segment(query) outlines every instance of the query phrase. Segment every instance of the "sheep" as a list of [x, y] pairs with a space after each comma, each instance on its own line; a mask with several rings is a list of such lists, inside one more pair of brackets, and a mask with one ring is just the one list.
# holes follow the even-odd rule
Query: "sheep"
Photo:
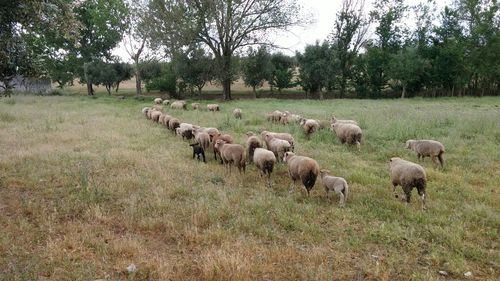
[[293, 152], [286, 152], [282, 160], [288, 165], [288, 172], [293, 182], [292, 187], [293, 189], [295, 186], [295, 182], [300, 179], [304, 187], [307, 192], [307, 196], [310, 196], [310, 191], [313, 187], [315, 183], [320, 170], [318, 163], [313, 159], [308, 157], [295, 155]]
[[165, 114], [163, 120], [163, 125], [167, 127], [168, 128], [169, 126], [169, 122], [173, 117], [169, 115]]
[[191, 103], [191, 106], [193, 110], [198, 110], [200, 108], [200, 104], [198, 103]]
[[168, 123], [169, 130], [173, 131], [174, 133], [177, 127], [178, 128], [180, 125], [180, 120], [176, 118], [171, 118]]
[[162, 112], [154, 110], [151, 114], [151, 120], [152, 120], [156, 122], [160, 121], [159, 120], [160, 115], [162, 115]]
[[280, 123], [284, 125], [285, 125], [289, 124], [291, 116], [292, 115], [288, 112], [284, 112], [281, 117], [280, 119]]
[[347, 142], [349, 144], [356, 145], [360, 150], [360, 146], [362, 135], [362, 131], [360, 127], [354, 124], [348, 123], [343, 123], [335, 122], [337, 123], [332, 123], [331, 128], [335, 133], [341, 142], [343, 144]]
[[273, 152], [263, 148], [256, 148], [254, 151], [252, 159], [259, 171], [260, 176], [267, 175], [268, 181], [268, 187], [271, 187], [271, 182], [270, 177], [273, 170], [274, 165], [276, 162], [276, 158]]
[[170, 100], [163, 100], [162, 104], [163, 102], [163, 105], [169, 105], [170, 104]]
[[415, 163], [408, 161], [402, 159], [397, 157], [390, 158], [390, 176], [393, 187], [393, 193], [396, 198], [398, 198], [396, 191], [396, 187], [401, 184], [404, 194], [403, 201], [410, 203], [411, 192], [414, 187], [416, 187], [419, 195], [420, 195], [422, 204], [422, 210], [426, 210], [426, 190], [425, 192], [427, 180], [426, 177], [426, 173], [423, 167]]
[[302, 127], [306, 136], [310, 136], [313, 133], [318, 130], [320, 126], [318, 122], [316, 120], [312, 119], [301, 119], [303, 120], [299, 123]]
[[220, 108], [218, 104], [208, 104], [207, 107], [208, 111], [213, 111], [211, 112], [220, 111]]
[[175, 101], [171, 103], [171, 108], [174, 109], [182, 109], [186, 110], [187, 108], [187, 104], [186, 102], [182, 100], [177, 100], [179, 101]]
[[197, 130], [193, 131], [195, 132], [194, 135], [195, 139], [204, 150], [207, 150], [210, 146], [210, 136], [208, 133], [201, 131]]
[[282, 112], [278, 110], [273, 111], [275, 112], [270, 113], [271, 115], [271, 121], [276, 122], [280, 122], [281, 118], [282, 118], [283, 112]]
[[154, 101], [154, 103], [159, 105], [163, 103], [161, 102], [164, 101], [160, 98], [155, 98]]
[[196, 155], [199, 162], [200, 159], [200, 156], [202, 156], [204, 164], [205, 163], [206, 163], [205, 153], [204, 152], [204, 148], [198, 143], [190, 144], [190, 145], [193, 149], [193, 158], [194, 160]]
[[151, 116], [154, 111], [158, 111], [157, 109], [153, 108], [149, 108], [149, 110], [147, 110], [146, 114], [146, 118], [149, 119], [153, 118], [151, 117], [153, 116]]
[[233, 111], [233, 116], [237, 119], [242, 119], [242, 112], [240, 108], [235, 108]]
[[348, 120], [336, 119], [336, 117], [332, 115], [331, 120], [331, 124], [338, 123], [347, 123], [351, 124], [358, 125], [358, 122], [354, 120]]
[[276, 138], [269, 134], [266, 134], [265, 138], [264, 139], [266, 143], [267, 149], [273, 152], [278, 159], [282, 159], [281, 158], [284, 154], [286, 152], [291, 150], [291, 146], [289, 142], [288, 141]]
[[[214, 157], [216, 161], [217, 159], [217, 155], [221, 156], [219, 151], [215, 145], [217, 141], [218, 140], [222, 140], [227, 144], [231, 144], [233, 143], [233, 139], [230, 135], [226, 134], [223, 135], [219, 133], [216, 133], [212, 138], [212, 148], [214, 153]], [[220, 159], [221, 163], [222, 165], [223, 163], [222, 158]]]
[[294, 146], [295, 142], [294, 139], [291, 134], [287, 133], [278, 133], [266, 131], [265, 130], [261, 132], [261, 136], [264, 140], [267, 133], [268, 134], [269, 134], [275, 138], [276, 138], [288, 141], [290, 143], [292, 153], [294, 150]]
[[333, 191], [338, 194], [339, 194], [340, 198], [339, 202], [342, 207], [345, 203], [348, 197], [348, 185], [345, 179], [341, 177], [337, 177], [328, 175], [329, 171], [327, 170], [322, 169], [321, 171], [320, 169], [320, 175], [322, 183], [325, 189], [326, 195], [326, 197], [328, 197], [328, 193], [332, 191]]
[[247, 151], [248, 161], [250, 164], [253, 160], [254, 150], [257, 148], [261, 148], [262, 146], [261, 142], [259, 139], [253, 132], [250, 131], [246, 133], [247, 139], [246, 143]]
[[177, 134], [179, 135], [184, 139], [190, 140], [190, 139], [194, 138], [193, 131], [193, 125], [188, 123], [180, 123], [178, 129]]
[[245, 171], [246, 162], [245, 161], [244, 148], [241, 144], [227, 144], [223, 139], [218, 139], [215, 144], [215, 148], [220, 152], [220, 156], [225, 166], [231, 171], [231, 164], [234, 164], [238, 169], [240, 173]]
[[152, 109], [148, 107], [144, 107], [141, 112], [143, 113], [141, 114], [144, 114], [147, 118], [148, 114], [148, 110], [149, 111]]
[[406, 143], [406, 148], [415, 151], [419, 160], [422, 156], [422, 161], [426, 156], [431, 157], [432, 161], [437, 164], [438, 161], [443, 169], [444, 162], [443, 155], [445, 151], [444, 145], [438, 141], [432, 140], [408, 140]]

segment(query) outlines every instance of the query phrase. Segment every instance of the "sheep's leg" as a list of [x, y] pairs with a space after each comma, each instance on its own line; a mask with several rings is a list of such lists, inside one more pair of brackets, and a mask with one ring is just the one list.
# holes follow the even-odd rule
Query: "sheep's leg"
[[206, 160], [204, 151], [202, 151], [201, 155], [202, 153], [203, 162], [206, 163]]
[[267, 175], [268, 181], [268, 188], [271, 188], [272, 184], [270, 176], [271, 176], [269, 172]]
[[419, 196], [420, 194], [421, 202], [421, 206], [422, 210], [426, 210], [426, 201], [425, 190], [422, 188], [417, 188], [418, 192]]
[[195, 155], [196, 155], [195, 151], [193, 149], [193, 159], [195, 159]]
[[291, 188], [289, 192], [290, 193], [292, 193], [295, 188], [295, 184], [296, 180], [292, 180]]
[[436, 157], [437, 156], [431, 155], [431, 158], [434, 164], [437, 166], [439, 165], [438, 161]]
[[407, 203], [410, 203], [411, 197], [411, 187], [405, 185], [403, 188], [404, 192], [405, 198], [404, 198]]
[[343, 208], [345, 201], [345, 197], [344, 195], [341, 191], [339, 192], [338, 193], [340, 197], [339, 203], [341, 207], [342, 206]]
[[394, 194], [395, 198], [398, 198], [399, 197], [396, 191], [397, 184], [393, 183], [393, 196]]
[[440, 161], [441, 168], [443, 168], [444, 160], [443, 161], [442, 153], [438, 155], [439, 163]]

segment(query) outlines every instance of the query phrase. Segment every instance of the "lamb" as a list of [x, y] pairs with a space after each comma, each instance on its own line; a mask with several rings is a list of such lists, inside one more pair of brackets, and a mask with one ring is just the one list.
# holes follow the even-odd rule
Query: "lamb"
[[285, 140], [289, 142], [291, 146], [291, 150], [293, 153], [294, 149], [294, 139], [291, 134], [287, 133], [278, 133], [266, 131], [262, 131], [261, 134], [262, 138], [266, 139], [265, 138], [266, 134], [269, 134], [275, 138], [281, 139]]
[[331, 124], [338, 123], [347, 123], [351, 124], [358, 125], [358, 122], [354, 120], [348, 120], [336, 119], [336, 117], [332, 115], [331, 122]]
[[169, 130], [173, 131], [174, 133], [177, 127], [178, 128], [180, 125], [180, 120], [176, 118], [171, 118], [168, 123]]
[[267, 175], [268, 181], [268, 187], [271, 187], [271, 182], [270, 177], [273, 170], [274, 165], [276, 162], [276, 158], [273, 152], [263, 148], [256, 148], [254, 151], [252, 159], [259, 171], [260, 176]]
[[289, 142], [288, 141], [276, 138], [269, 134], [266, 134], [265, 138], [266, 145], [268, 149], [269, 150], [273, 152], [278, 159], [282, 159], [280, 158], [287, 152], [291, 150], [291, 146]]
[[[215, 145], [217, 141], [218, 140], [222, 140], [227, 144], [231, 144], [233, 143], [233, 139], [230, 135], [226, 134], [223, 135], [219, 133], [216, 133], [212, 138], [212, 146], [215, 160], [217, 160], [217, 155], [221, 156], [219, 151]], [[222, 158], [220, 156], [221, 164], [223, 164]]]
[[438, 161], [443, 169], [444, 162], [443, 155], [445, 151], [444, 145], [438, 141], [432, 140], [408, 140], [406, 143], [406, 148], [415, 151], [419, 160], [422, 156], [422, 161], [426, 156], [431, 157], [432, 161], [437, 164]]
[[331, 125], [332, 130], [333, 130], [341, 142], [343, 144], [347, 142], [349, 144], [356, 145], [359, 150], [361, 141], [362, 135], [362, 131], [360, 127], [354, 124], [346, 123], [342, 123], [336, 122]]
[[224, 140], [220, 139], [215, 142], [215, 148], [220, 152], [220, 156], [222, 160], [226, 167], [231, 171], [231, 164], [234, 164], [238, 169], [241, 175], [242, 170], [244, 173], [246, 164], [245, 162], [244, 147], [239, 144], [227, 144]]
[[419, 195], [420, 195], [422, 203], [422, 209], [425, 210], [426, 206], [426, 190], [425, 192], [427, 179], [426, 178], [426, 173], [423, 167], [415, 163], [408, 161], [402, 159], [397, 157], [390, 158], [390, 174], [391, 180], [393, 187], [393, 193], [397, 199], [396, 186], [401, 185], [405, 195], [404, 195], [403, 199], [408, 203], [410, 202], [411, 192], [414, 187], [416, 187]]
[[192, 103], [191, 106], [193, 110], [198, 110], [200, 108], [200, 104], [198, 103]]
[[318, 122], [316, 120], [312, 119], [301, 119], [303, 120], [299, 123], [302, 127], [306, 136], [310, 136], [313, 133], [318, 130], [320, 126]]
[[200, 156], [202, 156], [204, 164], [205, 163], [206, 163], [205, 153], [204, 152], [204, 148], [198, 143], [190, 144], [190, 145], [193, 149], [193, 158], [194, 160], [196, 155], [199, 162], [200, 159]]
[[293, 182], [292, 188], [294, 188], [296, 180], [301, 180], [304, 187], [307, 192], [308, 197], [310, 195], [310, 191], [313, 187], [315, 183], [320, 170], [318, 163], [313, 159], [308, 157], [295, 155], [293, 152], [286, 152], [282, 160], [288, 165], [288, 172]]
[[242, 119], [242, 112], [240, 108], [235, 108], [233, 111], [233, 116], [237, 119]]
[[261, 142], [259, 139], [253, 132], [250, 131], [246, 133], [247, 137], [246, 145], [247, 149], [247, 155], [249, 164], [250, 163], [253, 161], [254, 150], [257, 148], [261, 148], [262, 146]]
[[175, 101], [171, 104], [171, 108], [174, 109], [182, 109], [187, 110], [187, 105], [186, 101], [180, 100], [176, 101]]
[[161, 111], [154, 110], [151, 114], [151, 120], [156, 121], [154, 122], [158, 122], [159, 120], [159, 118], [162, 113]]
[[169, 105], [170, 104], [170, 100], [163, 100], [162, 104], [163, 102], [163, 105]]
[[220, 108], [218, 104], [208, 104], [207, 107], [208, 111], [213, 111], [211, 112], [220, 111]]
[[327, 198], [329, 192], [333, 191], [338, 194], [339, 194], [340, 198], [339, 202], [342, 207], [345, 203], [347, 199], [348, 195], [348, 185], [345, 179], [341, 177], [337, 177], [328, 175], [329, 171], [325, 170], [321, 169], [323, 170], [320, 170], [320, 175], [322, 183], [325, 188], [326, 196]]
[[164, 101], [160, 98], [155, 98], [154, 101], [155, 104], [162, 104], [162, 101]]
[[204, 131], [196, 130], [194, 132], [194, 137], [195, 139], [204, 150], [207, 150], [210, 146], [210, 135]]

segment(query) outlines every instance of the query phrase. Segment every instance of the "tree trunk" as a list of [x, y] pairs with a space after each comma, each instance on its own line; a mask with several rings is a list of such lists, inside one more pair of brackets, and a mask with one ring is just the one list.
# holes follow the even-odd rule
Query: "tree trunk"
[[88, 81], [88, 78], [87, 80], [87, 92], [89, 96], [90, 96], [94, 95], [94, 91], [93, 90], [91, 81]]
[[223, 79], [222, 83], [223, 85], [223, 99], [226, 100], [230, 100], [232, 99], [231, 94], [231, 64], [231, 54], [229, 51], [225, 51], [222, 57], [223, 61], [223, 71], [222, 69]]
[[231, 79], [229, 78], [225, 78], [222, 84], [223, 84], [223, 99], [226, 100], [230, 100], [232, 99], [231, 94]]
[[402, 92], [401, 98], [404, 99], [405, 98], [406, 90], [406, 84], [403, 84], [402, 87], [403, 87]]
[[111, 95], [111, 86], [109, 85], [105, 85], [105, 87], [108, 93], [108, 95]]
[[324, 99], [324, 95], [323, 91], [319, 90], [319, 99], [322, 100]]
[[115, 93], [116, 92], [118, 92], [120, 83], [118, 82], [116, 85]]
[[256, 99], [257, 98], [256, 87], [255, 86], [251, 87], [253, 88], [253, 98]]
[[142, 93], [141, 82], [141, 77], [140, 73], [138, 57], [135, 61], [135, 69], [136, 87], [136, 96], [139, 97]]

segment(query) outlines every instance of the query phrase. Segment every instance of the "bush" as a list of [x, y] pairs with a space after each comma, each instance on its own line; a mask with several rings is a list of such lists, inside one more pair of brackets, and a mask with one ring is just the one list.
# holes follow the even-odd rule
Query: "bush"
[[176, 84], [177, 80], [175, 74], [171, 72], [166, 72], [168, 73], [165, 73], [160, 77], [153, 79], [145, 85], [148, 92], [152, 90], [157, 90], [161, 92], [166, 92], [171, 96], [178, 99], [178, 95], [176, 89]]
[[47, 96], [61, 96], [68, 95], [68, 94], [65, 90], [58, 88], [54, 88], [49, 90], [48, 90], [44, 92], [41, 92], [40, 95]]

